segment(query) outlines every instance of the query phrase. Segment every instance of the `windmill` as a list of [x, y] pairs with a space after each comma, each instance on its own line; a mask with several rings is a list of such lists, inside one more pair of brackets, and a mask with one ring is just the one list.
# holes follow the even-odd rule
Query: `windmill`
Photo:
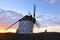
[[18, 21], [19, 23], [19, 27], [17, 29], [16, 33], [33, 33], [33, 27], [35, 23], [39, 28], [39, 26], [37, 22], [36, 23], [35, 13], [36, 9], [36, 5], [34, 5], [34, 9], [33, 16], [32, 16], [29, 11], [29, 15], [25, 15], [24, 17], [20, 19], [16, 22], [4, 30], [7, 30], [17, 23]]

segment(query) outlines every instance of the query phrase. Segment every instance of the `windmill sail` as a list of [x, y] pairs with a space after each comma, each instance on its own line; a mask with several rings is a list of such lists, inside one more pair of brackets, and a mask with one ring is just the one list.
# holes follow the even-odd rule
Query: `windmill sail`
[[34, 11], [33, 13], [34, 19], [35, 17], [36, 5], [34, 5]]
[[6, 27], [5, 31], [12, 27], [14, 25], [18, 22], [19, 22], [19, 20], [17, 21], [13, 24], [7, 28]]

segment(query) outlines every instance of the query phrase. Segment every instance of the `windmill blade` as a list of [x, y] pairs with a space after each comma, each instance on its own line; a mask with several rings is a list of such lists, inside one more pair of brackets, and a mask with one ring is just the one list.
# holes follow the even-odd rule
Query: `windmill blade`
[[35, 24], [38, 26], [36, 27], [40, 27], [40, 25], [37, 20]]
[[19, 20], [17, 21], [13, 24], [4, 30], [6, 31], [7, 30], [17, 23]]
[[47, 28], [47, 25], [41, 25], [46, 28]]
[[34, 19], [35, 17], [36, 5], [34, 5], [34, 10], [33, 15]]
[[36, 17], [37, 18], [40, 19], [38, 18], [43, 18], [45, 16], [41, 15]]

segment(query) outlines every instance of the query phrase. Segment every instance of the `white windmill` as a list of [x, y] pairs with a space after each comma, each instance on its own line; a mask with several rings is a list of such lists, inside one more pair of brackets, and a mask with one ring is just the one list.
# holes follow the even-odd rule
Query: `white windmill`
[[29, 12], [30, 15], [26, 15], [22, 18], [20, 19], [16, 22], [10, 26], [6, 29], [4, 30], [7, 30], [17, 23], [18, 22], [19, 22], [19, 26], [16, 32], [17, 33], [26, 33], [24, 34], [29, 33], [33, 33], [33, 27], [35, 23], [36, 23], [37, 26], [39, 27], [39, 26], [36, 22], [36, 20], [35, 16], [36, 6], [34, 4], [34, 8], [33, 17], [32, 16]]

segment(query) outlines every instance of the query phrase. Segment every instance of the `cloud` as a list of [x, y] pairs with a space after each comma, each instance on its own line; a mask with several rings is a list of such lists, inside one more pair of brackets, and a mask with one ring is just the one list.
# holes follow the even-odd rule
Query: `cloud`
[[[13, 11], [0, 9], [0, 24], [5, 25], [3, 27], [8, 27], [9, 26], [18, 20], [23, 17], [23, 15]], [[1, 27], [3, 26], [0, 26]]]
[[56, 3], [58, 0], [45, 0], [48, 2], [52, 4]]
[[48, 18], [47, 21], [47, 25], [52, 26], [60, 26], [60, 20], [59, 22], [60, 19], [56, 18]]
[[0, 19], [4, 19], [13, 20], [17, 19], [16, 20], [23, 17], [23, 15], [13, 11], [4, 10], [0, 9]]
[[[40, 24], [43, 25], [45, 25], [49, 27], [52, 26], [50, 27], [54, 26], [52, 27], [59, 26], [60, 26], [60, 18], [56, 17], [54, 17], [43, 15], [43, 17], [39, 19]], [[45, 26], [43, 26], [43, 27], [44, 27]]]

